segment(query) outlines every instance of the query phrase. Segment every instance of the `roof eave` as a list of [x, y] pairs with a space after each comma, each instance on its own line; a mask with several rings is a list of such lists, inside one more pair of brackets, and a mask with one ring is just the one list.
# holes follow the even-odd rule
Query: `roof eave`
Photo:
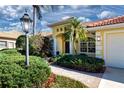
[[119, 28], [124, 27], [124, 23], [118, 23], [120, 24], [115, 24], [102, 26], [94, 27], [87, 28], [88, 31], [94, 31], [106, 29]]
[[51, 24], [47, 25], [48, 27], [52, 27], [64, 24], [66, 24], [71, 21], [74, 17], [71, 17], [71, 18], [58, 22]]

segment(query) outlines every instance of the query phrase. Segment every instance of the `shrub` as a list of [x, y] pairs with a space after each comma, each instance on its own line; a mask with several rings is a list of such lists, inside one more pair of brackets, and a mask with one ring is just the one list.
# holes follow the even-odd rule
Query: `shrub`
[[0, 49], [0, 53], [10, 54], [15, 55], [22, 55], [15, 49], [2, 49], [1, 51]]
[[[29, 43], [30, 41], [29, 45], [30, 55], [35, 55], [43, 57], [49, 56], [53, 56], [52, 55], [51, 49], [52, 51], [51, 43], [50, 39], [46, 37], [44, 37], [39, 34], [34, 36], [29, 37]], [[25, 36], [23, 35], [17, 38], [19, 39], [16, 40], [16, 44], [17, 48], [21, 54], [25, 54]]]
[[42, 57], [51, 56], [52, 55], [51, 50], [51, 43], [49, 39], [49, 38], [41, 36], [39, 33], [38, 35], [37, 35], [30, 37], [30, 54], [33, 55], [37, 55]]
[[60, 55], [56, 57], [53, 58], [55, 63], [55, 64], [66, 67], [79, 70], [83, 71], [94, 72], [103, 72], [104, 70], [104, 60], [99, 58], [91, 57], [87, 57], [89, 56], [85, 55], [79, 54], [81, 55]]
[[13, 87], [20, 87], [18, 88], [25, 87], [40, 87], [44, 82], [45, 81], [47, 80], [51, 72], [50, 68], [49, 68], [47, 63], [46, 62], [46, 61], [39, 57], [34, 56], [30, 56], [30, 65], [27, 69], [25, 66], [25, 62], [24, 64], [25, 57], [21, 55], [20, 56], [16, 55], [7, 54], [3, 53], [0, 53], [0, 87], [10, 87], [8, 88]]
[[23, 49], [25, 46], [25, 35], [23, 35], [19, 36], [16, 40], [16, 47], [19, 48]]

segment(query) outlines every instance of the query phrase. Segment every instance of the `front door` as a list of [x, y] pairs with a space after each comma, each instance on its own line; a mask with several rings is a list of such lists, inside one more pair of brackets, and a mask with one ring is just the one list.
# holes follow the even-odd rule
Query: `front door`
[[65, 44], [65, 53], [70, 53], [70, 46], [69, 41], [66, 41]]

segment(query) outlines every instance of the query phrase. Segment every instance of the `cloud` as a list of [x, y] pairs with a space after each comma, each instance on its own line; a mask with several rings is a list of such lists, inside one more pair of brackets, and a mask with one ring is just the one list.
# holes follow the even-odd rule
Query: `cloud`
[[60, 5], [59, 8], [61, 10], [65, 8], [64, 5]]
[[101, 13], [96, 16], [101, 19], [110, 18], [116, 16], [116, 13], [109, 11], [102, 11]]
[[10, 26], [14, 26], [21, 25], [21, 23], [19, 22], [14, 22], [9, 24]]
[[65, 16], [60, 19], [65, 20], [72, 17], [73, 16]]
[[73, 9], [77, 9], [81, 7], [80, 5], [71, 5], [69, 6]]
[[41, 20], [41, 25], [47, 25], [49, 23], [47, 21], [43, 20], [42, 22]]
[[97, 8], [101, 6], [99, 5], [70, 5], [70, 8], [77, 10], [80, 9], [92, 9], [90, 8], [94, 9], [92, 8]]
[[50, 28], [43, 28], [38, 30], [39, 31], [47, 31], [48, 32], [53, 30]]
[[32, 8], [31, 7], [33, 6], [25, 6], [14, 5], [10, 6], [0, 6], [0, 12], [1, 10], [0, 15], [1, 15], [0, 18], [0, 22], [1, 26], [0, 24], [0, 29], [3, 29], [3, 31], [7, 30], [6, 31], [10, 30], [18, 28], [17, 29], [19, 30], [21, 28], [20, 24], [20, 20], [19, 19], [21, 18], [25, 11], [25, 9], [27, 9], [30, 16], [32, 16]]
[[0, 14], [4, 16], [1, 16], [0, 18], [7, 20], [10, 20], [19, 19], [21, 15], [22, 16], [24, 13], [26, 8], [28, 11], [28, 13], [32, 14], [31, 11], [32, 13], [31, 8], [31, 6], [23, 6], [14, 5], [10, 6], [1, 6], [0, 8], [0, 12], [1, 10]]
[[[49, 30], [45, 28], [47, 28], [47, 24], [49, 23], [53, 23], [57, 22], [61, 20], [64, 20], [73, 16], [78, 18], [80, 20], [84, 22], [88, 22], [92, 20], [92, 21], [95, 20], [107, 18], [113, 17], [119, 15], [119, 16], [123, 15], [124, 7], [124, 6], [105, 6], [87, 5], [54, 5], [54, 10], [53, 12], [46, 10], [42, 8], [41, 7], [42, 15], [42, 21], [38, 21], [38, 23], [37, 28], [40, 29]], [[20, 21], [20, 17], [22, 17], [25, 11], [25, 9], [28, 9], [28, 13], [31, 17], [32, 19], [32, 12], [33, 10], [31, 5], [27, 6], [23, 5], [14, 5], [10, 6], [8, 5], [6, 6], [0, 6], [0, 29], [2, 29], [3, 28], [4, 30], [17, 28], [21, 28], [22, 31], [22, 29], [19, 23]]]
[[82, 16], [77, 19], [83, 22], [87, 22], [91, 21], [89, 18], [83, 17]]

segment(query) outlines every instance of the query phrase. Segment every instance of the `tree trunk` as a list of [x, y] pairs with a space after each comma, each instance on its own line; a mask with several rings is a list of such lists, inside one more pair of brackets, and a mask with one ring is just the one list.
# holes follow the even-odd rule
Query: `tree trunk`
[[73, 43], [74, 54], [77, 54], [76, 46], [76, 42], [74, 40]]
[[35, 35], [36, 31], [36, 19], [37, 21], [36, 14], [36, 8], [37, 7], [33, 6], [33, 37]]

